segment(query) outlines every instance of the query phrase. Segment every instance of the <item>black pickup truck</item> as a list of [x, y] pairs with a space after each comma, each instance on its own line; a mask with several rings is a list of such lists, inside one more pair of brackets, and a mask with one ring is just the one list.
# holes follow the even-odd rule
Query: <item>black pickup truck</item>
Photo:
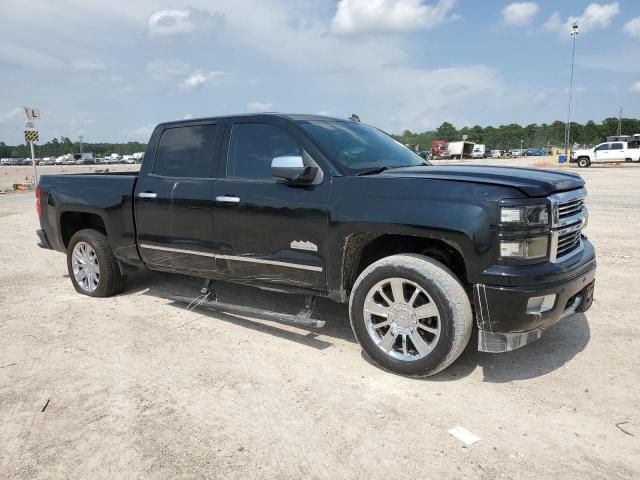
[[387, 370], [410, 376], [432, 375], [449, 366], [464, 350], [476, 325], [479, 351], [502, 352], [516, 349], [540, 337], [545, 328], [591, 306], [596, 265], [594, 248], [582, 232], [587, 222], [584, 182], [574, 174], [531, 169], [482, 166], [433, 166], [382, 131], [356, 121], [308, 115], [259, 114], [178, 121], [158, 125], [151, 136], [139, 174], [125, 173], [42, 176], [37, 189], [37, 209], [40, 217], [39, 246], [65, 252], [71, 280], [78, 293], [103, 298], [124, 290], [126, 275], [138, 269], [158, 270], [239, 283], [306, 296], [306, 307], [298, 316], [272, 314], [282, 321], [319, 326], [324, 322], [311, 320], [312, 299], [319, 296], [348, 304], [353, 332], [370, 358]]

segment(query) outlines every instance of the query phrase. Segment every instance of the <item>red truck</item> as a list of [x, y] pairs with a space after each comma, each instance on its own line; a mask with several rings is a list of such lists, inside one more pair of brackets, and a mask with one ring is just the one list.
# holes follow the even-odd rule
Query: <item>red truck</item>
[[448, 156], [448, 142], [441, 140], [432, 141], [431, 148], [432, 158], [443, 158]]

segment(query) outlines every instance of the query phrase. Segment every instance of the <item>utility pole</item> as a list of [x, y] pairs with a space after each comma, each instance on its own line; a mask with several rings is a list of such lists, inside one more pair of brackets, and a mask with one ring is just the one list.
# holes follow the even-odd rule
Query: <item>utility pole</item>
[[579, 34], [579, 29], [577, 22], [572, 25], [572, 29], [570, 34], [572, 38], [572, 51], [570, 73], [569, 101], [568, 108], [568, 120], [565, 129], [564, 149], [567, 157], [571, 156], [569, 152], [571, 147], [570, 141], [571, 135], [571, 119], [572, 99], [572, 95], [574, 71], [574, 65], [576, 42], [577, 35]]
[[621, 136], [622, 134], [621, 122], [622, 122], [623, 107], [621, 106], [620, 105], [619, 112], [618, 123], [617, 136]]
[[83, 153], [83, 135], [79, 135], [78, 138], [79, 138], [80, 146], [80, 153]]

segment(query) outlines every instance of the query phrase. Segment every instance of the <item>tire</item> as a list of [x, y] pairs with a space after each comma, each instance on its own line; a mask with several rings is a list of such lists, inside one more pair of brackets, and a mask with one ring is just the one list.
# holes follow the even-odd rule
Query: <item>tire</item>
[[577, 163], [578, 167], [583, 168], [589, 167], [591, 163], [590, 159], [587, 157], [580, 157], [579, 159], [578, 157]]
[[[385, 370], [405, 376], [420, 377], [433, 375], [445, 369], [461, 355], [469, 341], [473, 325], [473, 317], [469, 299], [461, 283], [445, 265], [428, 257], [416, 254], [400, 254], [384, 258], [370, 265], [358, 276], [351, 293], [349, 307], [351, 326], [358, 342], [372, 361]], [[402, 288], [394, 290], [392, 284], [397, 287], [399, 279], [402, 283]], [[398, 303], [394, 291], [403, 297]], [[391, 325], [381, 327], [387, 322]]]
[[90, 229], [85, 229], [77, 232], [72, 236], [67, 249], [67, 265], [70, 278], [76, 291], [81, 294], [93, 297], [109, 297], [122, 292], [126, 284], [126, 277], [121, 274], [117, 261], [108, 243], [108, 239], [103, 233]]

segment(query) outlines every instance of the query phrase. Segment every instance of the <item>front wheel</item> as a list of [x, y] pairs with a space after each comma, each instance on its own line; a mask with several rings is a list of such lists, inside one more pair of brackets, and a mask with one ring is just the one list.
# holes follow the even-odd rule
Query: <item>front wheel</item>
[[579, 167], [584, 168], [589, 167], [591, 163], [589, 158], [587, 157], [580, 157], [577, 163]]
[[76, 232], [72, 237], [67, 248], [67, 263], [69, 274], [75, 289], [79, 293], [94, 297], [108, 297], [120, 293], [125, 287], [126, 277], [121, 274], [117, 261], [108, 243], [107, 237], [103, 233], [90, 229], [86, 229]]
[[384, 258], [367, 267], [358, 278], [351, 293], [349, 310], [352, 329], [362, 348], [373, 361], [382, 368], [398, 374], [417, 377], [433, 375], [443, 370], [456, 360], [464, 350], [470, 338], [473, 323], [470, 302], [462, 285], [452, 272], [443, 264], [425, 256], [413, 254], [401, 254]]

